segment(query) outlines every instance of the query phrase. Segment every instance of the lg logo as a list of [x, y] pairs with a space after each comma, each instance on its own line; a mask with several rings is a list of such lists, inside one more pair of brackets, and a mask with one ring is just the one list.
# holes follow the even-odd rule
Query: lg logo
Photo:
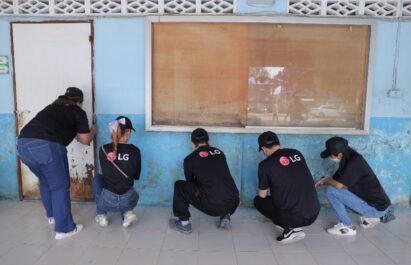
[[289, 156], [289, 157], [292, 163], [293, 162], [301, 161], [301, 158], [297, 155], [292, 156], [294, 157]]
[[284, 156], [280, 157], [279, 161], [281, 165], [286, 166], [288, 166], [290, 164], [290, 160], [293, 163], [300, 161], [301, 161], [301, 157], [297, 156], [299, 155], [293, 155], [295, 156], [290, 156], [288, 157]]
[[212, 155], [221, 154], [221, 152], [219, 150], [215, 149], [214, 151], [210, 151], [208, 152]]
[[118, 160], [121, 161], [119, 160], [128, 161], [129, 159], [129, 154], [122, 154], [118, 153]]

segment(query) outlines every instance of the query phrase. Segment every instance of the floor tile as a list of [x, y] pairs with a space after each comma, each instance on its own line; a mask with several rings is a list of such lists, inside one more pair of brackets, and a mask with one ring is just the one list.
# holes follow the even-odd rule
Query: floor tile
[[201, 233], [200, 231], [199, 236], [199, 250], [202, 251], [234, 251], [234, 244], [233, 239], [231, 233]]
[[79, 265], [88, 265], [92, 264], [101, 265], [112, 265], [116, 264], [117, 261], [122, 252], [122, 248], [116, 248], [96, 247], [89, 247], [80, 257], [76, 263], [74, 264]]
[[350, 254], [356, 262], [359, 265], [395, 265], [395, 262], [388, 256], [383, 253], [379, 252], [355, 252], [357, 253], [352, 253]]
[[255, 264], [262, 265], [276, 265], [277, 263], [272, 252], [270, 250], [269, 252], [265, 251], [266, 252], [238, 252], [236, 253], [237, 257], [237, 264], [240, 265], [257, 265]]
[[39, 246], [33, 245], [26, 245], [20, 244], [22, 245], [17, 245], [10, 250], [0, 258], [0, 264], [3, 265], [16, 265], [35, 264], [36, 261], [48, 250], [49, 246], [45, 246], [43, 245]]
[[198, 256], [198, 252], [196, 251], [176, 251], [164, 250], [160, 252], [160, 253], [158, 265], [197, 265]]
[[190, 234], [186, 235], [176, 231], [169, 231], [165, 236], [164, 243], [163, 241], [162, 249], [169, 250], [177, 250], [194, 251], [198, 250], [198, 241], [199, 237], [198, 232], [193, 232]]
[[385, 254], [391, 258], [397, 265], [407, 265], [411, 264], [411, 251], [395, 251], [391, 252], [386, 252]]
[[317, 265], [310, 253], [306, 252], [278, 252], [274, 254], [277, 261], [279, 265], [303, 265], [301, 264], [308, 265]]
[[311, 234], [306, 236], [306, 237], [303, 241], [308, 251], [314, 251], [333, 252], [344, 251], [344, 248], [331, 236], [327, 234], [317, 235], [313, 235]]
[[206, 252], [200, 251], [198, 255], [198, 265], [236, 265], [237, 263], [235, 254], [233, 251], [215, 252]]
[[87, 250], [80, 246], [70, 247], [63, 247], [54, 245], [49, 249], [47, 251], [35, 264], [36, 265], [56, 265], [54, 264], [63, 265], [72, 265], [76, 263], [80, 257], [85, 251], [85, 250]]
[[259, 234], [254, 234], [250, 235], [246, 234], [234, 234], [233, 237], [235, 249], [237, 251], [266, 251], [270, 250], [270, 247], [265, 235]]
[[356, 265], [356, 264], [352, 257], [345, 252], [339, 252], [327, 251], [323, 250], [325, 251], [312, 251], [311, 253], [315, 261], [316, 261], [318, 265]]
[[126, 247], [132, 249], [161, 249], [163, 242], [164, 242], [165, 234], [164, 232], [152, 231], [142, 231], [138, 230], [133, 233], [128, 241], [128, 242]]
[[124, 249], [124, 250], [121, 254], [116, 264], [117, 265], [157, 265], [160, 253], [160, 250], [135, 249]]

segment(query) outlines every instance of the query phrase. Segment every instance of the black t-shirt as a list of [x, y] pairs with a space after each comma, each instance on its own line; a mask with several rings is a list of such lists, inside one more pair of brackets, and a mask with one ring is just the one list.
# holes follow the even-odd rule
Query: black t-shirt
[[362, 199], [368, 204], [373, 207], [380, 211], [385, 210], [391, 204], [390, 200], [384, 190], [375, 174], [370, 167], [364, 158], [360, 154], [356, 154], [346, 161], [345, 162], [343, 168], [338, 169], [338, 171], [334, 174], [333, 178], [347, 187], [347, 189]]
[[[121, 195], [127, 192], [133, 187], [134, 181], [140, 179], [141, 165], [141, 159], [140, 150], [135, 146], [131, 144], [117, 144], [117, 157], [113, 162], [130, 178], [126, 178], [110, 161], [109, 162], [101, 147], [99, 151], [100, 164], [102, 171], [103, 176], [102, 187], [116, 194]], [[107, 154], [112, 152], [113, 148], [111, 143], [103, 146]]]
[[239, 193], [233, 178], [230, 173], [224, 153], [218, 149], [207, 145], [199, 147], [184, 159], [184, 172], [186, 180], [195, 182], [200, 192], [200, 196], [215, 204], [222, 204], [225, 202], [230, 202], [239, 199]]
[[312, 176], [303, 156], [298, 150], [282, 148], [278, 150], [259, 164], [258, 174], [259, 178], [259, 190], [265, 190], [269, 189], [276, 208], [289, 212], [299, 217], [308, 219], [318, 215], [320, 207]]
[[77, 133], [81, 134], [90, 132], [87, 116], [85, 111], [76, 105], [70, 105], [50, 104], [41, 111], [22, 129], [19, 138], [37, 138], [60, 143], [66, 146], [76, 137]]

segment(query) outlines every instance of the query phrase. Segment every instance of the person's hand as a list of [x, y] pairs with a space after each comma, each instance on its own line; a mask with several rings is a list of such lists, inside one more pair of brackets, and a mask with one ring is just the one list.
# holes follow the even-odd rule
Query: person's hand
[[97, 128], [95, 124], [94, 124], [90, 126], [90, 134], [94, 137], [95, 134], [96, 136]]
[[324, 185], [326, 182], [327, 178], [323, 178], [325, 177], [322, 178], [315, 183], [315, 187], [317, 188]]

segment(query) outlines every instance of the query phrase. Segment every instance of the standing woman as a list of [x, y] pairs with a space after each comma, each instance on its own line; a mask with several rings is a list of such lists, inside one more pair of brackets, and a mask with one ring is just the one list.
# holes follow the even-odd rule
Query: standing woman
[[96, 133], [96, 128], [94, 124], [89, 128], [86, 112], [82, 109], [83, 97], [83, 93], [79, 88], [73, 87], [68, 87], [64, 95], [59, 96], [54, 102], [46, 107], [41, 111], [22, 129], [18, 139], [17, 149], [21, 159], [39, 179], [41, 198], [50, 224], [55, 223], [55, 239], [62, 239], [73, 235], [81, 231], [83, 227], [81, 224], [75, 224], [72, 217], [71, 211], [70, 188], [70, 179], [66, 146], [76, 137], [80, 143], [87, 145], [91, 142]]
[[332, 177], [324, 178], [317, 182], [316, 186], [328, 185], [326, 192], [327, 198], [340, 222], [326, 231], [329, 233], [342, 236], [351, 236], [356, 235], [357, 229], [353, 223], [347, 212], [347, 207], [361, 215], [360, 224], [363, 228], [370, 228], [381, 222], [387, 222], [394, 219], [393, 210], [390, 200], [375, 174], [362, 155], [361, 155], [349, 146], [347, 140], [341, 137], [332, 137], [326, 141], [326, 148], [321, 154], [321, 158], [329, 158], [335, 162], [339, 163], [338, 169]]

